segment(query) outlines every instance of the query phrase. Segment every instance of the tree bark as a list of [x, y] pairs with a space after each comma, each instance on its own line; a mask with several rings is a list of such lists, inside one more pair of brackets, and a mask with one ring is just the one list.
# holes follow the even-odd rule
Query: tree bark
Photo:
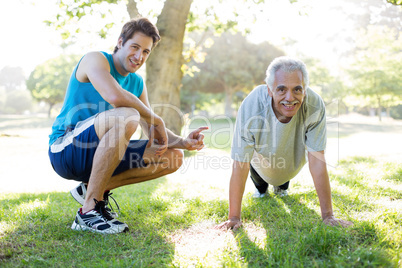
[[127, 6], [127, 10], [131, 19], [133, 19], [137, 17], [141, 16], [141, 15], [138, 10], [136, 1], [134, 0], [128, 0]]
[[52, 109], [55, 104], [53, 103], [49, 103], [48, 116], [48, 118], [51, 118], [51, 113]]
[[233, 98], [233, 90], [230, 88], [225, 87], [225, 111], [224, 111], [226, 116], [229, 117], [233, 117], [234, 115], [234, 109], [232, 108]]
[[380, 96], [377, 96], [378, 105], [378, 109], [377, 111], [380, 123], [382, 121], [382, 117], [381, 112], [382, 114], [381, 98]]
[[154, 111], [163, 118], [167, 127], [177, 134], [180, 134], [183, 123], [183, 118], [180, 109], [180, 92], [181, 82], [183, 74], [181, 70], [183, 59], [182, 53], [184, 36], [187, 20], [191, 5], [192, 0], [166, 0], [162, 11], [158, 18], [156, 26], [159, 30], [161, 37], [161, 41], [156, 48], [152, 51], [151, 55], [147, 61], [146, 70], [146, 82], [149, 93], [150, 102]]

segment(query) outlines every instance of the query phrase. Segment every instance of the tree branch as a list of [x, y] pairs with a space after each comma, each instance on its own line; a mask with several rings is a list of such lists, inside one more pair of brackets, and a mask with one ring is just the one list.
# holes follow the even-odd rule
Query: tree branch
[[127, 8], [128, 14], [129, 12], [130, 19], [133, 19], [137, 17], [140, 17], [141, 15], [138, 10], [136, 1], [134, 0], [128, 0]]

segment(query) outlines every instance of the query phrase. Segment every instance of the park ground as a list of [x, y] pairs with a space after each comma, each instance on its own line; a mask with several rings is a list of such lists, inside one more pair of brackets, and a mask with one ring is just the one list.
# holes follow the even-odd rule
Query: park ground
[[[386, 118], [380, 123], [378, 119], [355, 114], [328, 119], [328, 140], [326, 156], [333, 188], [334, 209], [338, 216], [355, 222], [355, 226], [347, 231], [323, 226], [320, 222], [318, 203], [307, 167], [291, 182], [290, 196], [282, 199], [271, 195], [263, 200], [252, 199], [251, 194], [254, 190], [251, 181], [247, 181], [243, 213], [244, 227], [236, 232], [224, 232], [213, 229], [214, 225], [225, 219], [227, 212], [228, 185], [231, 171], [230, 140], [224, 132], [218, 132], [220, 124], [212, 124], [206, 139], [207, 148], [197, 153], [187, 156], [182, 167], [175, 173], [153, 181], [117, 189], [114, 194], [122, 210], [121, 218], [131, 226], [129, 234], [111, 237], [73, 232], [68, 228], [78, 207], [67, 193], [78, 183], [60, 178], [52, 170], [47, 155], [49, 130], [53, 120], [39, 116], [0, 116], [0, 266], [12, 267], [17, 266], [95, 266], [87, 260], [90, 255], [100, 267], [128, 267], [168, 266], [175, 267], [292, 267], [296, 266], [337, 267], [402, 267], [402, 219], [401, 215], [402, 207], [402, 122]], [[196, 127], [198, 122], [189, 126]]]
[[[0, 116], [0, 174], [1, 182], [0, 193], [15, 193], [61, 191], [68, 191], [77, 184], [61, 178], [53, 171], [47, 156], [48, 144], [48, 137], [53, 119], [49, 119], [45, 115], [41, 116]], [[372, 157], [378, 160], [402, 163], [402, 121], [386, 118], [380, 123], [376, 117], [369, 117], [355, 114], [347, 116], [342, 116], [328, 120], [328, 139], [326, 156], [330, 171], [338, 166], [340, 160], [353, 156], [359, 156]], [[226, 134], [222, 132], [215, 135], [215, 143], [208, 140], [207, 147], [192, 158], [187, 158], [184, 165], [177, 173], [167, 176], [169, 179], [192, 178], [196, 179], [217, 178], [226, 188], [231, 170], [229, 147], [230, 147], [230, 140]], [[309, 176], [305, 167], [300, 177]], [[220, 130], [212, 127], [211, 132], [215, 133]], [[225, 149], [216, 151], [216, 147]], [[223, 139], [219, 138], [224, 135]]]

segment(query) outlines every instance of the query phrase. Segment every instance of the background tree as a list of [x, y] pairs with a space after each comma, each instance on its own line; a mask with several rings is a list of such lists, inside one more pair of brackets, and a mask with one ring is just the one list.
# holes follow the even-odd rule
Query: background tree
[[[198, 31], [202, 32], [208, 29], [212, 29], [217, 32], [222, 32], [228, 29], [233, 29], [237, 24], [236, 19], [240, 11], [235, 9], [237, 1], [216, 1], [210, 6], [205, 7], [205, 2], [201, 0], [197, 1], [193, 5], [193, 0], [165, 0], [160, 12], [155, 8], [151, 13], [157, 16], [157, 26], [162, 37], [162, 41], [155, 49], [147, 62], [146, 69], [146, 83], [150, 92], [150, 102], [158, 106], [153, 109], [164, 118], [167, 126], [175, 132], [179, 133], [183, 123], [181, 117], [177, 115], [177, 111], [169, 106], [180, 107], [180, 87], [183, 74], [182, 70], [182, 66], [185, 62], [183, 55], [183, 40], [187, 26], [188, 31]], [[63, 37], [71, 39], [73, 35], [70, 33], [79, 31], [79, 26], [71, 31], [71, 22], [78, 21], [88, 15], [94, 16], [96, 12], [104, 13], [100, 7], [100, 5], [110, 4], [115, 6], [124, 3], [128, 12], [130, 18], [134, 18], [141, 14], [136, 4], [142, 1], [128, 0], [124, 2], [122, 0], [58, 0], [61, 10], [56, 19], [58, 20], [48, 23], [55, 27], [63, 30]], [[113, 22], [107, 21], [104, 28], [100, 30], [100, 35], [105, 37], [107, 30], [113, 26]], [[254, 1], [240, 1], [251, 7], [263, 2], [263, 0]], [[221, 15], [227, 18], [227, 14], [233, 14], [230, 19], [220, 20]], [[144, 5], [150, 5], [150, 1], [143, 1]], [[226, 9], [213, 7], [225, 5]]]
[[313, 58], [304, 58], [303, 61], [306, 65], [309, 73], [310, 87], [318, 93], [320, 94], [324, 101], [326, 106], [327, 114], [331, 115], [336, 116], [340, 113], [348, 113], [348, 107], [345, 101], [348, 95], [348, 91], [341, 77], [337, 77], [331, 74], [329, 69], [325, 66], [322, 63], [319, 59]]
[[22, 88], [20, 87], [25, 83], [25, 78], [23, 70], [21, 67], [17, 67], [5, 66], [4, 68], [0, 70], [0, 86], [4, 87], [5, 90], [9, 91]]
[[[0, 70], [0, 113], [19, 113], [26, 110], [30, 108], [31, 104], [28, 102], [32, 99], [24, 92], [23, 86], [25, 82], [25, 78], [22, 67], [16, 67], [6, 66]], [[20, 100], [16, 102], [16, 96], [20, 96]]]
[[49, 104], [48, 116], [50, 117], [52, 108], [55, 104], [63, 101], [64, 97], [72, 71], [79, 60], [79, 56], [75, 55], [62, 55], [56, 58], [51, 59], [37, 66], [31, 74], [26, 82], [27, 87], [31, 92], [33, 98], [39, 101], [43, 101]]
[[25, 89], [21, 89], [23, 90], [14, 90], [10, 92], [7, 93], [7, 97], [5, 103], [3, 112], [9, 114], [22, 114], [29, 111], [32, 106], [32, 97], [29, 91]]
[[388, 0], [386, 1], [394, 5], [398, 5], [402, 6], [402, 0]]
[[381, 116], [382, 108], [388, 108], [401, 102], [402, 90], [402, 53], [401, 49], [402, 45], [402, 36], [396, 37], [396, 32], [387, 27], [373, 26], [369, 26], [367, 31], [361, 31], [357, 40], [357, 50], [354, 63], [349, 71], [353, 81], [353, 91], [360, 99], [362, 104], [377, 108], [379, 119], [381, 122]]
[[235, 110], [233, 106], [233, 102], [237, 94], [241, 99], [257, 85], [264, 83], [266, 69], [270, 62], [276, 57], [284, 55], [282, 51], [271, 45], [267, 41], [258, 45], [248, 42], [244, 36], [239, 33], [236, 34], [226, 33], [221, 36], [213, 38], [214, 43], [210, 48], [203, 50], [206, 54], [205, 61], [201, 63], [191, 62], [189, 66], [194, 66], [200, 71], [194, 73], [194, 77], [186, 76], [183, 80], [183, 91], [193, 92], [198, 91], [209, 93], [224, 93], [225, 113], [226, 116], [233, 117]]

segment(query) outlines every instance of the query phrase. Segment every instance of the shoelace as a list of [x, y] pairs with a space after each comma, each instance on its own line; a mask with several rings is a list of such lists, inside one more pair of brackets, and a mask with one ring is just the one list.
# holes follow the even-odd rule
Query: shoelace
[[[115, 205], [116, 205], [119, 212], [120, 214], [120, 209], [118, 204], [117, 202], [112, 196], [113, 192], [112, 194], [110, 191], [108, 191], [104, 193], [104, 196], [105, 206], [108, 206], [109, 206], [111, 211], [115, 211], [114, 210], [110, 202], [109, 201], [109, 197], [114, 201]], [[109, 209], [106, 207], [106, 211], [107, 210]]]
[[106, 207], [106, 203], [103, 201], [99, 201], [94, 198], [95, 206], [94, 210], [98, 212], [101, 216], [107, 220], [111, 220], [114, 218], [107, 212]]

